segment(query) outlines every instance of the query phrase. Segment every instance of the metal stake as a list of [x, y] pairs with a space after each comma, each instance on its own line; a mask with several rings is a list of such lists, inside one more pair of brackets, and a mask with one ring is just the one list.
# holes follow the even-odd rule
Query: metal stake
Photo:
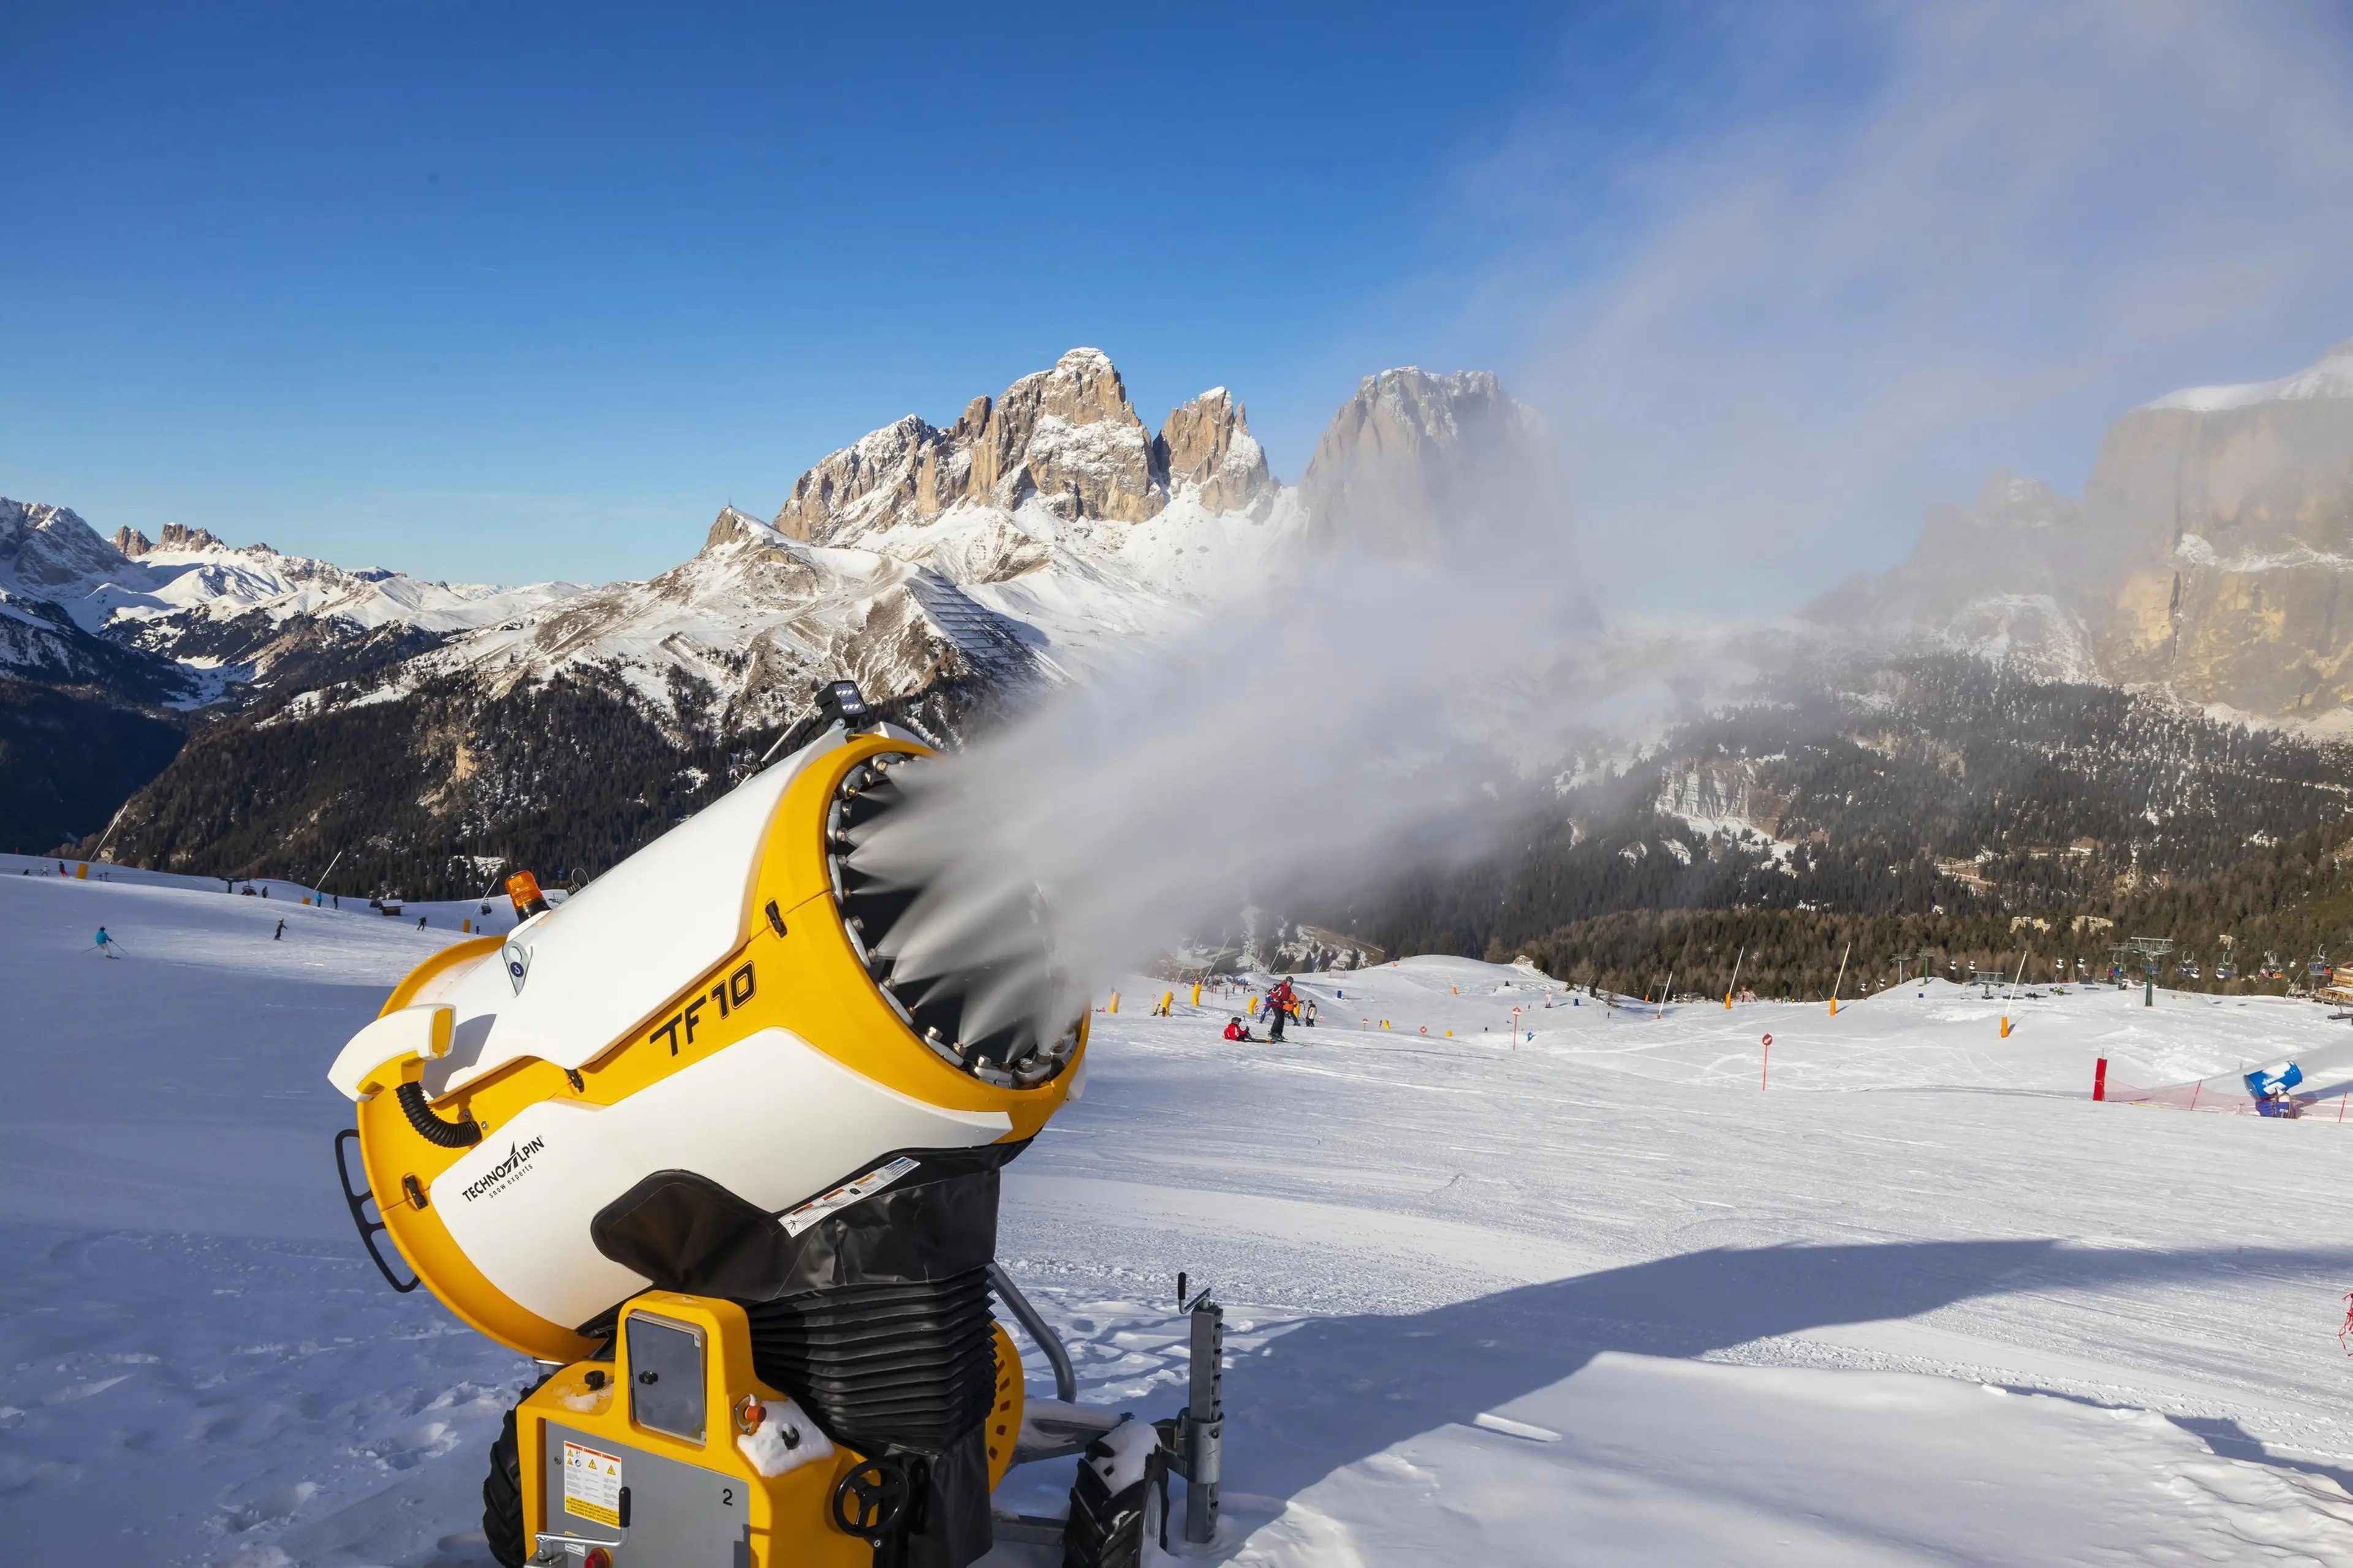
[[1186, 1536], [1187, 1542], [1207, 1543], [1215, 1539], [1219, 1512], [1219, 1485], [1221, 1468], [1223, 1321], [1222, 1308], [1204, 1297], [1190, 1312], [1190, 1396], [1186, 1425], [1188, 1436]]

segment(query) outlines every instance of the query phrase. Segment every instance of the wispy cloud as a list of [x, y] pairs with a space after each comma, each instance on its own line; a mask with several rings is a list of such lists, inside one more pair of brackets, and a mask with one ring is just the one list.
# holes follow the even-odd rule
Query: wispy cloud
[[1596, 177], [1570, 170], [1595, 145], [1566, 112], [1535, 115], [1475, 171], [1472, 189], [1508, 207], [1525, 239], [1491, 276], [1481, 310], [1521, 316], [1532, 345], [1516, 380], [1551, 416], [1584, 515], [1593, 564], [1680, 602], [1780, 604], [1904, 550], [1928, 500], [1967, 493], [1997, 463], [2078, 484], [2105, 419], [2180, 382], [2283, 374], [2353, 328], [2353, 79], [2345, 12], [2316, 6], [2029, 3], [1725, 9], [1704, 16], [1704, 105], [1682, 104], [1681, 127]]

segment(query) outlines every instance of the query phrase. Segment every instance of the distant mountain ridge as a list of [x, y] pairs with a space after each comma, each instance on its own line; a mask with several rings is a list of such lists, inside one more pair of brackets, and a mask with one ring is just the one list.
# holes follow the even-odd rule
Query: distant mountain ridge
[[[911, 415], [825, 456], [798, 478], [773, 520], [723, 508], [694, 556], [645, 582], [502, 590], [454, 587], [227, 545], [199, 530], [100, 539], [69, 512], [0, 532], [0, 603], [56, 667], [102, 686], [110, 658], [149, 678], [199, 719], [193, 744], [123, 809], [110, 851], [142, 864], [225, 871], [315, 870], [340, 852], [353, 891], [471, 892], [491, 861], [591, 875], [748, 774], [772, 739], [808, 710], [812, 682], [849, 673], [892, 711], [949, 736], [971, 731], [1037, 687], [1068, 680], [1291, 586], [1325, 552], [1477, 552], [1481, 513], [1567, 515], [1542, 424], [1488, 372], [1381, 371], [1341, 405], [1296, 486], [1274, 478], [1233, 394], [1212, 388], [1147, 427], [1107, 356], [1079, 348], [938, 426]], [[2337, 416], [2333, 370], [2281, 395], [2182, 395], [2121, 420], [2084, 501], [2021, 476], [1995, 475], [1974, 505], [1932, 517], [1910, 562], [1816, 608], [1816, 625], [1759, 628], [1726, 668], [1811, 668], [1805, 681], [1709, 693], [1660, 745], [1589, 774], [1581, 763], [1516, 805], [1549, 824], [1506, 922], [1460, 887], [1461, 912], [1352, 931], [1390, 948], [1549, 929], [1547, 910], [1603, 910], [1676, 886], [1679, 898], [1914, 903], [2030, 897], [2087, 897], [2128, 877], [2211, 870], [2248, 834], [2301, 833], [2338, 809], [2330, 758], [2301, 743], [2247, 761], [2202, 728], [2171, 729], [2158, 706], [2104, 707], [2127, 653], [2114, 614], [2150, 559], [2117, 544], [2149, 517], [2136, 417], [2258, 419], [2282, 401]], [[2056, 754], [1987, 735], [1966, 674], [1917, 675], [1941, 650], [2001, 665], [2000, 680], [2073, 683], [2050, 698]], [[2151, 535], [2169, 572], [2227, 532], [2222, 508], [2206, 528]], [[2019, 824], [2061, 824], [2096, 847], [2063, 862]], [[2169, 794], [2146, 784], [2125, 754], [2146, 742]], [[1891, 689], [1922, 694], [1903, 727], [1880, 718]], [[1905, 839], [1929, 801], [1945, 826]], [[1722, 700], [1738, 710], [1712, 729], [1699, 709]], [[2327, 454], [2295, 452], [2308, 479]]]
[[[1108, 357], [1080, 347], [937, 427], [913, 415], [824, 457], [797, 479], [773, 521], [723, 508], [696, 555], [649, 580], [589, 588], [461, 589], [226, 546], [200, 530], [72, 541], [79, 567], [54, 574], [108, 642], [177, 662], [196, 702], [246, 694], [252, 716], [200, 729], [193, 747], [126, 810], [114, 844], [123, 857], [176, 866], [306, 850], [305, 839], [363, 831], [349, 804], [368, 800], [363, 867], [416, 894], [508, 846], [562, 791], [547, 775], [568, 752], [619, 792], [596, 822], [543, 853], [596, 867], [742, 775], [767, 739], [807, 711], [815, 680], [849, 673], [876, 700], [952, 733], [1034, 687], [1063, 681], [1281, 587], [1309, 546], [1303, 493], [1382, 441], [1402, 441], [1443, 468], [1499, 420], [1518, 438], [1534, 420], [1487, 375], [1435, 376], [1409, 368], [1367, 379], [1401, 401], [1376, 422], [1338, 419], [1300, 488], [1278, 482], [1231, 392], [1212, 387], [1147, 429]], [[277, 679], [304, 634], [335, 647], [368, 636], [379, 656], [297, 681]], [[522, 742], [516, 726], [562, 726]]]
[[233, 549], [207, 531], [166, 524], [160, 543], [125, 527], [106, 540], [69, 509], [0, 500], [0, 611], [38, 633], [0, 642], [0, 669], [29, 679], [67, 672], [102, 686], [109, 678], [61, 650], [87, 646], [65, 628], [149, 658], [139, 679], [123, 668], [112, 678], [127, 695], [187, 708], [237, 700], [254, 688], [300, 689], [371, 662], [370, 653], [405, 656], [443, 637], [496, 623], [579, 590], [561, 583], [511, 589], [427, 582], [382, 569], [349, 569], [258, 544]]

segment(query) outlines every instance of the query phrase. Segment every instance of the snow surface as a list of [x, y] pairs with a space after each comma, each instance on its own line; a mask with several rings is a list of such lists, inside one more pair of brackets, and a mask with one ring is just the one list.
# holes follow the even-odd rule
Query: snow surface
[[[1085, 1399], [1157, 1417], [1181, 1400], [1184, 1331], [1174, 1274], [1213, 1288], [1229, 1313], [1224, 1532], [1191, 1556], [1261, 1568], [1440, 1563], [2353, 1563], [2353, 1365], [2336, 1342], [2353, 1255], [2331, 1226], [2352, 1133], [2322, 1105], [2298, 1122], [2090, 1102], [2093, 1058], [2125, 1083], [2167, 1083], [2297, 1058], [2324, 1095], [2348, 1092], [2353, 1031], [2311, 1005], [2089, 990], [2004, 1003], [1937, 982], [1841, 1006], [1577, 1006], [1528, 969], [1426, 959], [1303, 981], [1324, 1022], [1277, 1047], [1217, 1039], [1238, 996], [1146, 1017], [1162, 984], [1132, 977], [1119, 1015], [1097, 1015], [1088, 1090], [1008, 1173], [999, 1257], [1070, 1342]], [[456, 1325], [427, 1295], [395, 1296], [360, 1254], [335, 1190], [328, 1142], [347, 1114], [323, 1069], [402, 973], [456, 932], [150, 873], [81, 882], [0, 857], [0, 1039], [11, 1089], [0, 1147], [0, 1562], [480, 1566], [478, 1489], [487, 1446], [528, 1364]], [[1016, 1471], [1000, 1505], [1058, 1512], [1075, 1459]], [[1005, 1545], [995, 1568], [1053, 1562], [1044, 1550]], [[130, 953], [117, 963], [90, 951], [101, 922]]]

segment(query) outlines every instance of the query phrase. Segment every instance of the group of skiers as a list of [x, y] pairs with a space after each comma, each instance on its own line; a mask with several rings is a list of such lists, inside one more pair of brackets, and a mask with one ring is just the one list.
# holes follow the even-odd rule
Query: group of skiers
[[[1311, 999], [1301, 997], [1287, 975], [1270, 989], [1265, 998], [1263, 1010], [1268, 1030], [1265, 1038], [1271, 1043], [1283, 1041], [1286, 1024], [1295, 1022], [1305, 1027], [1314, 1027], [1316, 1021], [1316, 1004]], [[1223, 1038], [1231, 1041], [1255, 1041], [1258, 1037], [1251, 1033], [1241, 1016], [1232, 1016], [1223, 1033]]]

